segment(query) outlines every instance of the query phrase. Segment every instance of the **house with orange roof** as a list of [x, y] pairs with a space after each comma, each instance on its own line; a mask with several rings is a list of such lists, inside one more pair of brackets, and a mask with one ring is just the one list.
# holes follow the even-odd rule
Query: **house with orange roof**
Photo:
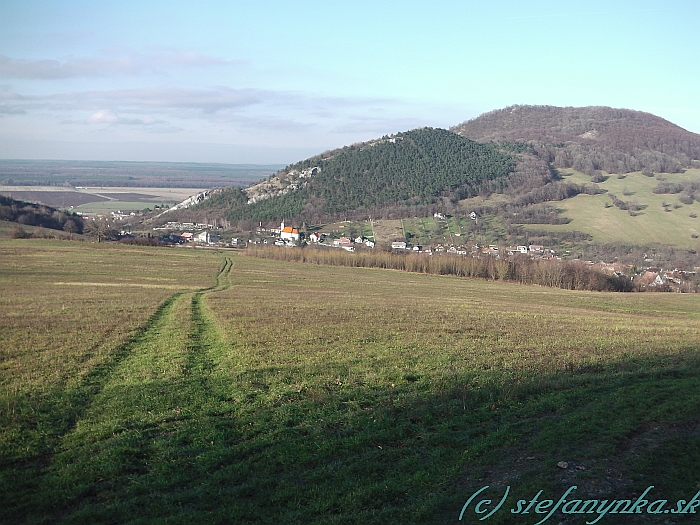
[[290, 226], [285, 226], [284, 222], [282, 222], [280, 228], [280, 238], [284, 240], [289, 240], [298, 241], [300, 237], [299, 230]]

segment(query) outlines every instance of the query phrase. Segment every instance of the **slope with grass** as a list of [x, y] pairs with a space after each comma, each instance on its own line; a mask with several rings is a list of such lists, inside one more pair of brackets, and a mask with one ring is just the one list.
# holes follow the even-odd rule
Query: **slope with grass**
[[[677, 194], [659, 194], [652, 192], [659, 183], [658, 178], [644, 176], [639, 172], [628, 174], [623, 180], [612, 175], [598, 185], [607, 192], [596, 195], [580, 195], [555, 203], [562, 215], [571, 219], [570, 223], [562, 225], [533, 225], [527, 227], [531, 229], [558, 231], [582, 231], [591, 234], [595, 242], [604, 243], [623, 243], [633, 245], [647, 245], [653, 243], [670, 244], [690, 249], [697, 249], [700, 244], [698, 237], [700, 233], [700, 203], [685, 204], [680, 202]], [[661, 175], [667, 182], [695, 181], [700, 180], [700, 170], [693, 169], [681, 174], [665, 174]], [[638, 205], [644, 209], [631, 213], [613, 205], [612, 195], [625, 202]], [[588, 179], [586, 175], [568, 170], [563, 172], [567, 181], [582, 182]]]
[[[456, 523], [467, 497], [487, 484], [501, 495], [506, 485], [512, 486], [508, 508], [542, 490], [550, 498], [577, 484], [581, 498], [631, 497], [653, 483], [660, 497], [689, 499], [696, 492], [698, 451], [700, 300], [695, 295], [589, 293], [369, 269], [319, 266], [232, 256], [230, 264], [216, 254], [180, 254], [205, 270], [194, 283], [177, 282], [148, 301], [161, 306], [127, 339], [97, 360], [83, 362], [71, 389], [43, 389], [39, 377], [52, 377], [46, 359], [32, 359], [41, 344], [58, 354], [85, 355], [61, 349], [70, 331], [52, 341], [47, 331], [24, 343], [21, 329], [14, 332], [16, 359], [29, 369], [20, 393], [4, 367], [2, 407], [24, 404], [21, 416], [47, 430], [64, 429], [52, 438], [37, 436], [44, 449], [29, 454], [28, 433], [3, 433], [1, 522], [126, 523]], [[44, 282], [70, 281], [52, 276], [54, 269], [25, 253], [24, 278]], [[24, 294], [21, 311], [35, 311], [35, 326], [56, 309], [40, 310], [44, 294], [38, 285]], [[149, 250], [155, 267], [180, 251]], [[73, 423], [59, 423], [66, 404], [61, 399], [74, 399]], [[19, 298], [11, 295], [0, 304], [4, 312], [20, 312]], [[506, 511], [489, 517], [490, 523], [521, 523]], [[94, 265], [83, 272], [87, 282], [104, 280]], [[655, 515], [635, 515], [634, 523], [662, 523]], [[12, 417], [4, 411], [3, 429], [14, 429]], [[93, 304], [93, 311], [110, 311], [110, 302]], [[215, 259], [220, 266], [216, 281], [210, 266]], [[78, 261], [90, 256], [73, 252]]]

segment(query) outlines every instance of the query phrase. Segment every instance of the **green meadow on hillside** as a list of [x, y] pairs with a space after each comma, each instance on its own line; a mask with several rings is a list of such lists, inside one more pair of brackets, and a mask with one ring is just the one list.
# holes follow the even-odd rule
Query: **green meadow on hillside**
[[[528, 228], [541, 230], [560, 231], [581, 231], [591, 234], [594, 242], [604, 243], [623, 242], [627, 244], [644, 245], [650, 243], [674, 244], [680, 247], [697, 248], [700, 242], [691, 235], [700, 235], [700, 204], [696, 201], [689, 205], [680, 202], [677, 194], [654, 194], [653, 190], [659, 182], [658, 178], [645, 176], [640, 173], [629, 173], [623, 179], [612, 174], [598, 186], [608, 192], [595, 195], [586, 195], [582, 194], [566, 200], [554, 203], [563, 216], [570, 218], [571, 222], [565, 225], [533, 225]], [[688, 170], [682, 174], [660, 174], [668, 183], [700, 179], [700, 170]], [[610, 194], [615, 195], [618, 199], [646, 206], [633, 216], [626, 211], [613, 206]], [[571, 170], [562, 170], [565, 180], [580, 183], [590, 182], [590, 177]]]
[[[459, 523], [460, 512], [472, 493], [488, 485], [485, 495], [497, 501], [509, 485], [510, 499], [487, 523], [536, 523], [543, 515], [513, 515], [516, 499], [531, 498], [541, 489], [544, 497], [557, 498], [574, 484], [581, 499], [635, 498], [651, 484], [656, 498], [689, 500], [698, 489], [700, 382], [699, 378], [700, 298], [693, 294], [621, 294], [567, 291], [514, 284], [380, 270], [279, 262], [226, 252], [89, 245], [29, 240], [0, 242], [0, 327], [1, 370], [0, 419], [0, 523]], [[609, 515], [599, 523], [663, 523], [668, 516], [644, 513], [633, 516]], [[555, 516], [549, 522], [582, 523], [597, 516]], [[479, 521], [472, 505], [461, 523]]]

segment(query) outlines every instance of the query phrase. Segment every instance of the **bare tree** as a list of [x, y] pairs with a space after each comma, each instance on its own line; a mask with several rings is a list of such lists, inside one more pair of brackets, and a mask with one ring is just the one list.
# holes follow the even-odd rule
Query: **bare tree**
[[72, 234], [78, 230], [76, 223], [71, 218], [64, 223], [63, 230], [69, 233], [69, 237], [71, 241], [72, 239]]
[[96, 219], [85, 223], [84, 231], [89, 235], [96, 238], [98, 243], [104, 240], [114, 240], [118, 235], [115, 229], [104, 219]]

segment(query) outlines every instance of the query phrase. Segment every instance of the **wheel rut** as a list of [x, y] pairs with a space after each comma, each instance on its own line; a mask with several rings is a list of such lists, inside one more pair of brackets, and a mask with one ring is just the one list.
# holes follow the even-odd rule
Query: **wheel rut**
[[[227, 395], [225, 385], [217, 374], [216, 355], [223, 345], [216, 326], [207, 309], [205, 299], [208, 294], [222, 292], [230, 287], [231, 258], [225, 257], [212, 286], [192, 293], [176, 293], [163, 302], [148, 320], [111, 354], [110, 358], [86, 375], [67, 401], [70, 408], [63, 427], [47, 443], [44, 460], [38, 463], [33, 475], [17, 489], [26, 496], [27, 490], [36, 495], [36, 501], [25, 497], [22, 504], [16, 506], [10, 514], [22, 521], [71, 521], [86, 512], [97, 522], [110, 516], [109, 494], [119, 494], [119, 499], [130, 497], [130, 492], [162, 484], [164, 472], [180, 461], [184, 465], [195, 464], [205, 445], [214, 442], [211, 436]], [[16, 472], [26, 473], [26, 464]]]

